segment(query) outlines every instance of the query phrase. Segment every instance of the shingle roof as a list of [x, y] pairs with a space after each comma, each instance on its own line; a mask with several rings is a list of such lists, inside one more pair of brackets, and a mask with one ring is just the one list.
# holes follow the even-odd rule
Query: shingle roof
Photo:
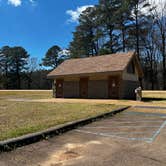
[[129, 52], [127, 53], [121, 53], [106, 55], [92, 57], [75, 59], [70, 59], [65, 61], [55, 69], [51, 72], [48, 74], [48, 78], [55, 77], [65, 76], [72, 75], [88, 74], [99, 73], [109, 72], [122, 71], [124, 70], [130, 61], [131, 59], [135, 54], [134, 52]]

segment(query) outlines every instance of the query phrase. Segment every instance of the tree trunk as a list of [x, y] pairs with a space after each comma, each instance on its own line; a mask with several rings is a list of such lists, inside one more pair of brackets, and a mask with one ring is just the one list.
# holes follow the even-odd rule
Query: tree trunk
[[151, 90], [154, 90], [154, 77], [153, 64], [152, 63], [154, 62], [150, 62], [151, 64], [150, 74], [151, 76]]
[[139, 60], [140, 59], [140, 55], [139, 46], [139, 29], [138, 16], [138, 3], [135, 8], [136, 24], [135, 27], [136, 25], [136, 51], [138, 55]]
[[123, 24], [122, 25], [122, 36], [123, 48], [123, 52], [127, 51], [126, 50], [125, 37], [125, 28]]
[[32, 71], [28, 76], [28, 89], [31, 89], [32, 77]]
[[112, 26], [109, 26], [109, 31], [110, 45], [110, 52], [113, 53], [114, 53], [113, 48], [113, 40], [112, 33], [113, 29]]
[[6, 61], [5, 66], [5, 88], [8, 89], [8, 66]]
[[165, 46], [165, 37], [166, 39], [165, 34], [163, 31], [162, 36], [162, 49], [163, 63], [163, 90], [166, 90], [166, 60], [165, 49], [166, 51]]
[[154, 90], [154, 76], [153, 63], [153, 53], [151, 49], [150, 54], [150, 67], [151, 81], [151, 90]]
[[17, 83], [17, 88], [20, 89], [21, 87], [21, 79], [20, 78], [19, 65], [17, 61], [16, 67], [16, 71]]

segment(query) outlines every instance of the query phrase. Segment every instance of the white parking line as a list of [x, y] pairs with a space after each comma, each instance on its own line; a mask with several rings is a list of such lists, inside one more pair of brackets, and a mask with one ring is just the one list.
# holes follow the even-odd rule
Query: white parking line
[[[128, 115], [128, 116], [118, 117], [115, 119], [118, 120], [122, 119], [126, 120], [126, 118], [129, 119], [129, 116], [130, 116], [130, 118], [141, 119], [139, 120], [144, 119], [148, 119], [146, 120], [152, 119], [156, 119], [156, 117], [159, 119], [161, 119], [165, 118], [166, 120], [166, 116], [147, 116], [149, 115], [143, 116], [136, 115], [139, 116], [138, 118], [135, 116]], [[110, 119], [111, 119], [111, 118], [110, 117]]]
[[140, 132], [134, 131], [130, 131], [130, 133], [126, 131], [127, 132], [109, 132], [106, 134], [112, 134], [119, 135], [132, 134], [146, 134], [150, 133], [151, 134], [156, 132], [157, 131], [152, 131]]
[[164, 121], [160, 127], [155, 133], [152, 137], [150, 141], [150, 143], [152, 143], [160, 133], [162, 129], [166, 126], [166, 121]]
[[105, 129], [114, 128], [125, 128], [123, 127], [128, 128], [158, 128], [161, 126], [114, 126], [104, 127], [98, 126], [96, 127], [82, 127], [85, 128], [89, 129], [92, 128], [101, 128]]
[[[100, 122], [94, 122], [94, 125], [92, 126], [86, 126], [79, 128], [81, 129], [74, 130], [81, 133], [90, 134], [108, 137], [117, 138], [134, 141], [144, 141], [148, 143], [152, 143], [160, 133], [162, 129], [165, 130], [166, 128], [164, 128], [166, 125], [166, 116], [156, 116], [156, 118], [152, 118], [152, 116], [146, 117], [148, 115], [144, 115], [144, 117], [141, 117], [138, 114], [138, 117], [136, 118], [132, 118], [132, 116], [124, 117], [123, 115], [122, 118], [118, 117], [114, 118], [116, 119], [107, 119]], [[130, 130], [128, 131], [122, 130], [124, 129]], [[93, 132], [93, 129], [97, 129], [95, 130]], [[137, 122], [138, 124], [138, 125], [136, 124]], [[106, 129], [105, 131], [103, 130]]]
[[[115, 122], [113, 121], [118, 122], [122, 122], [126, 121], [131, 122], [138, 121], [136, 122], [149, 121], [157, 121], [155, 120], [160, 121], [165, 121], [166, 119], [166, 118], [162, 118], [162, 117], [155, 119], [157, 118], [150, 119], [152, 118], [145, 118], [147, 119], [141, 118], [140, 119], [138, 118], [135, 119], [130, 117], [130, 118], [129, 120], [129, 116], [127, 120], [127, 118], [123, 119], [113, 119], [115, 120], [111, 119], [110, 120], [110, 122]], [[109, 119], [107, 120], [105, 121], [109, 121]]]
[[120, 123], [120, 124], [123, 123], [161, 123], [165, 120], [160, 120], [162, 121], [118, 121], [104, 122], [100, 123], [100, 124], [104, 123], [105, 124]]
[[136, 141], [134, 140], [141, 141], [150, 141], [150, 138], [136, 138], [132, 137], [132, 138], [127, 137], [123, 137], [115, 135], [108, 134], [96, 132], [92, 132], [83, 130], [74, 130], [81, 133], [83, 133], [90, 134], [103, 136], [108, 137], [117, 138], [129, 140]]

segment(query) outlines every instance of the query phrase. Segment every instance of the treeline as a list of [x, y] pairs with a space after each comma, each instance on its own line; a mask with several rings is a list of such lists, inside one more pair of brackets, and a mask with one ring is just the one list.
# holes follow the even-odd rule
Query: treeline
[[13, 47], [5, 46], [0, 49], [0, 89], [51, 89], [52, 85], [51, 81], [47, 79], [47, 74], [54, 68], [63, 61], [66, 57], [66, 55], [63, 55], [63, 53], [59, 46], [55, 46], [51, 47], [47, 52], [45, 56], [42, 60], [42, 64], [39, 64], [36, 58], [31, 58], [27, 51], [22, 47]]
[[26, 50], [22, 47], [13, 47], [5, 46], [0, 49], [0, 89], [45, 89], [50, 88], [50, 83], [46, 79], [46, 75], [48, 72], [44, 70], [42, 70], [38, 68], [37, 59], [33, 58], [30, 58], [30, 56]]
[[73, 35], [73, 40], [70, 44], [70, 48], [71, 56], [75, 58], [89, 56], [96, 56], [106, 54], [119, 52], [136, 51], [141, 61], [144, 71], [145, 76], [144, 79], [144, 88], [149, 89], [166, 89], [166, 1], [160, 1], [163, 3], [153, 4], [149, 4], [147, 0], [99, 0], [99, 4], [93, 7], [87, 8], [81, 15], [79, 19], [79, 23]]

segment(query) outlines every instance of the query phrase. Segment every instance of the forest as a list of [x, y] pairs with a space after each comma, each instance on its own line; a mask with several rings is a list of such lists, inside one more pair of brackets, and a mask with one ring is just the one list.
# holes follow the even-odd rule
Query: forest
[[0, 89], [51, 89], [51, 81], [47, 79], [46, 75], [53, 69], [55, 68], [66, 59], [73, 58], [79, 58], [109, 54], [120, 52], [125, 52], [132, 51], [136, 51], [141, 62], [144, 73], [144, 78], [142, 81], [144, 89], [166, 90], [166, 1], [161, 1], [161, 3], [155, 3], [155, 1], [141, 0], [99, 0], [98, 4], [92, 7], [88, 7], [80, 16], [77, 25], [73, 34], [73, 38], [65, 52], [59, 46], [55, 45], [50, 47], [44, 56], [41, 63], [39, 65], [37, 60], [29, 55], [25, 48], [18, 46], [13, 47], [7, 46], [0, 47]]

